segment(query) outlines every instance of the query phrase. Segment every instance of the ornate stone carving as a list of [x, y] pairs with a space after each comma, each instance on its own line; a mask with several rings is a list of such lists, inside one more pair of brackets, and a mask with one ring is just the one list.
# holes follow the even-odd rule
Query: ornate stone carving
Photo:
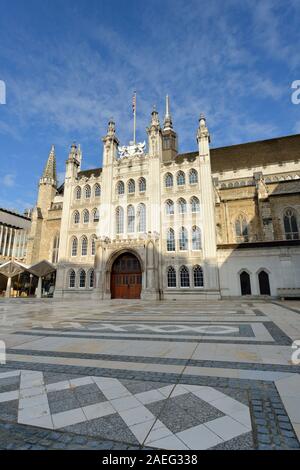
[[146, 147], [146, 143], [145, 141], [142, 143], [137, 143], [135, 144], [131, 142], [128, 146], [119, 146], [118, 149], [119, 157], [120, 159], [128, 157], [139, 156], [144, 154]]

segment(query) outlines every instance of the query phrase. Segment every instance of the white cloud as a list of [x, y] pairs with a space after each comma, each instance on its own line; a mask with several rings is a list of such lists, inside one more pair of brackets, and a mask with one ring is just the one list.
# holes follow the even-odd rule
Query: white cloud
[[[207, 3], [191, 0], [187, 9], [186, 2], [178, 0], [167, 15], [157, 14], [156, 2], [151, 2], [143, 7], [144, 12], [140, 19], [139, 30], [144, 40], [124, 36], [122, 30], [109, 26], [90, 16], [80, 18], [80, 35], [67, 36], [63, 44], [58, 41], [40, 38], [39, 44], [33, 43], [28, 31], [21, 31], [18, 39], [29, 53], [16, 55], [17, 47], [5, 50], [5, 56], [14, 57], [20, 69], [31, 73], [12, 77], [7, 81], [14, 99], [13, 117], [18, 126], [24, 129], [43, 125], [46, 139], [49, 127], [55, 128], [58, 142], [77, 140], [88, 141], [104, 133], [107, 121], [112, 115], [117, 123], [117, 131], [121, 142], [127, 142], [131, 137], [132, 130], [131, 99], [133, 90], [138, 89], [138, 133], [141, 139], [145, 139], [145, 128], [149, 121], [152, 104], [157, 104], [159, 110], [163, 111], [164, 94], [170, 93], [173, 119], [183, 151], [191, 150], [196, 147], [195, 135], [200, 112], [205, 112], [209, 126], [213, 128], [215, 138], [224, 144], [230, 141], [228, 136], [234, 135], [238, 143], [241, 138], [258, 138], [251, 133], [255, 128], [267, 131], [275, 126], [272, 122], [256, 122], [249, 116], [250, 110], [244, 103], [268, 99], [270, 104], [280, 100], [286, 91], [277, 78], [256, 67], [259, 59], [251, 49], [252, 42], [245, 39], [242, 25], [233, 14], [238, 5], [249, 22], [253, 21], [253, 44], [283, 59], [291, 51], [280, 31], [280, 20], [276, 14], [277, 2], [266, 1], [242, 3], [229, 0], [220, 8], [220, 1], [212, 1]], [[68, 24], [76, 24], [76, 17], [68, 18]], [[241, 124], [251, 120], [252, 126], [245, 127]]]
[[7, 174], [0, 178], [1, 184], [8, 188], [14, 187], [15, 185], [15, 175], [13, 174]]
[[[291, 41], [291, 36], [292, 31], [297, 34], [299, 40], [299, 0], [282, 2], [281, 0], [246, 0], [253, 14], [254, 26], [253, 37], [256, 45], [265, 51], [269, 57], [280, 60], [285, 63], [288, 67], [294, 69], [298, 67], [300, 63], [300, 59], [297, 47], [297, 42]], [[286, 29], [285, 22], [288, 26], [288, 35]]]

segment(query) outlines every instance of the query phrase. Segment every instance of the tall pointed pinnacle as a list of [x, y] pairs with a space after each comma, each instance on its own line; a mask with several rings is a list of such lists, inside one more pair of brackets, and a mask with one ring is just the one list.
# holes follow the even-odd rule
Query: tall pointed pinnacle
[[47, 182], [51, 184], [56, 185], [57, 184], [56, 163], [55, 148], [53, 144], [52, 146], [44, 169], [42, 178], [43, 182]]
[[210, 136], [206, 123], [206, 119], [204, 114], [202, 112], [200, 115], [199, 121], [199, 125], [197, 133], [197, 138], [198, 144], [201, 139], [207, 139], [209, 143], [210, 141]]
[[164, 123], [164, 130], [168, 130], [173, 129], [173, 125], [171, 116], [170, 111], [170, 100], [168, 95], [166, 95], [166, 109]]
[[108, 125], [107, 135], [111, 137], [114, 137], [116, 132], [115, 122], [114, 122], [113, 118], [110, 118]]
[[76, 164], [80, 164], [81, 157], [80, 155], [79, 148], [74, 140], [73, 143], [71, 145], [68, 157], [68, 161], [71, 162], [75, 162]]
[[103, 164], [104, 166], [111, 165], [114, 160], [118, 158], [118, 153], [119, 141], [116, 135], [116, 126], [114, 121], [111, 117], [108, 123], [107, 133], [106, 134], [102, 139], [104, 146], [103, 160]]
[[110, 118], [108, 124], [107, 132], [105, 136], [105, 137], [102, 138], [102, 141], [109, 144], [113, 142], [118, 145], [119, 143], [119, 142], [116, 135], [116, 126], [114, 121], [113, 118]]
[[156, 107], [157, 106], [153, 105], [153, 109], [151, 115], [151, 126], [155, 126], [159, 128], [160, 128], [160, 124], [158, 112], [157, 113]]

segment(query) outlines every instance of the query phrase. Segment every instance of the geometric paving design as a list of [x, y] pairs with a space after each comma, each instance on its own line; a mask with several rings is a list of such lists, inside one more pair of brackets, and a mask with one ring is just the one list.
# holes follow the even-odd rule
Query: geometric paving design
[[185, 384], [181, 385], [169, 384], [162, 386], [158, 383], [148, 384], [149, 390], [132, 392], [132, 387], [126, 387], [126, 382], [113, 378], [93, 376], [65, 379], [57, 382], [45, 381], [43, 372], [27, 370], [16, 370], [0, 373], [0, 416], [3, 404], [7, 410], [7, 418], [21, 424], [54, 430], [62, 430], [82, 435], [95, 436], [105, 439], [119, 440], [135, 445], [140, 444], [155, 448], [179, 450], [194, 449], [207, 449], [223, 444], [232, 439], [245, 435], [251, 431], [250, 409], [244, 404], [211, 387]]
[[129, 323], [121, 323], [115, 320], [108, 322], [70, 322], [67, 324], [64, 322], [57, 328], [41, 325], [30, 330], [18, 330], [12, 334], [35, 336], [56, 337], [112, 339], [122, 338], [125, 340], [159, 341], [164, 340], [182, 342], [192, 339], [203, 342], [207, 342], [242, 343], [249, 344], [253, 343], [271, 345], [275, 342], [279, 345], [291, 345], [291, 340], [275, 323], [270, 321], [261, 322], [231, 322], [226, 324], [219, 322], [211, 321], [209, 322], [200, 320], [196, 323], [177, 324], [156, 322], [148, 323], [136, 323], [134, 320]]
[[170, 301], [160, 302], [138, 301], [97, 301], [79, 298], [58, 300], [18, 299], [0, 301], [0, 340], [5, 342], [7, 363], [0, 366], [0, 449], [143, 449], [151, 447], [166, 449], [296, 449], [300, 449], [300, 366], [292, 363], [292, 343], [300, 339], [300, 303], [295, 301], [274, 302], [245, 299], [225, 301]]
[[239, 328], [234, 326], [220, 325], [206, 325], [202, 326], [184, 325], [174, 324], [176, 325], [160, 325], [152, 326], [148, 324], [124, 324], [120, 325], [111, 323], [102, 323], [101, 326], [93, 326], [93, 330], [98, 331], [107, 330], [117, 332], [137, 331], [140, 332], [145, 331], [149, 331], [159, 333], [174, 333], [189, 332], [207, 334], [215, 334], [219, 335], [226, 334], [239, 333]]

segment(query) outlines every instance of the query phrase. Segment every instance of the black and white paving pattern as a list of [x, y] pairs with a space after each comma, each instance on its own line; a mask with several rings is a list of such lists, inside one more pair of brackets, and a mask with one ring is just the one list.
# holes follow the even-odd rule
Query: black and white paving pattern
[[291, 309], [288, 303], [226, 301], [181, 303], [177, 302], [110, 301], [102, 302], [41, 300], [0, 302], [0, 338], [6, 346], [6, 363], [0, 366], [0, 448], [146, 448], [184, 450], [189, 449], [279, 449], [300, 448], [300, 365], [292, 361], [293, 343], [300, 338], [300, 317], [294, 302]]

